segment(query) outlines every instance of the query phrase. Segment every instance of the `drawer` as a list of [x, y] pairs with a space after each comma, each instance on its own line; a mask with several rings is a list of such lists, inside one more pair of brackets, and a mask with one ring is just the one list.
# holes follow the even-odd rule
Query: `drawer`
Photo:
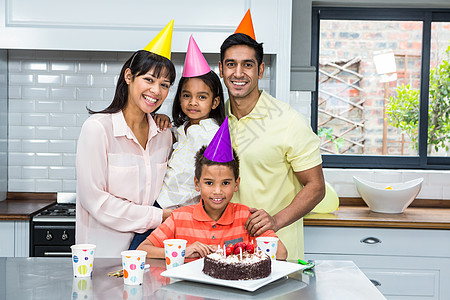
[[417, 256], [434, 257], [450, 257], [450, 230], [402, 229], [368, 228], [350, 227], [334, 227], [304, 226], [304, 241], [305, 253], [352, 254], [381, 255]]
[[437, 283], [439, 282], [439, 270], [425, 270], [403, 269], [399, 269], [361, 268], [361, 270], [374, 284], [384, 296], [397, 296], [422, 297], [428, 299], [437, 299], [438, 291]]
[[434, 258], [422, 258], [410, 257], [388, 256], [344, 255], [332, 255], [312, 253], [305, 253], [305, 259], [322, 260], [352, 260], [387, 299], [450, 299], [448, 290], [442, 283], [448, 286], [449, 276], [448, 270], [450, 266], [450, 259]]

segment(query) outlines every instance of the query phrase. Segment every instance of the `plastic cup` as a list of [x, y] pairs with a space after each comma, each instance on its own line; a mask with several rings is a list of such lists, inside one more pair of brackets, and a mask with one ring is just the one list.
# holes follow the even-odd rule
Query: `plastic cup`
[[92, 278], [88, 277], [74, 277], [73, 279], [72, 292], [72, 299], [94, 299]]
[[256, 238], [258, 250], [266, 254], [272, 259], [276, 259], [276, 255], [278, 242], [279, 239], [275, 237], [258, 237]]
[[89, 277], [92, 275], [94, 258], [95, 254], [96, 245], [90, 244], [77, 244], [71, 246], [72, 255], [73, 269], [74, 277]]
[[141, 285], [143, 282], [143, 278], [145, 265], [145, 261], [147, 253], [146, 251], [138, 250], [128, 250], [121, 252], [122, 260], [123, 272], [124, 284], [131, 285]]
[[164, 240], [165, 256], [166, 264], [166, 269], [170, 269], [178, 266], [184, 264], [185, 254], [186, 247], [187, 241], [182, 239], [167, 239], [169, 240]]

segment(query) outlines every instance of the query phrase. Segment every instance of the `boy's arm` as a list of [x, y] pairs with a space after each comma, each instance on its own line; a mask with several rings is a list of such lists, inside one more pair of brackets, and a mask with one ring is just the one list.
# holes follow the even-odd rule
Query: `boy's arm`
[[278, 242], [276, 255], [276, 259], [279, 260], [286, 260], [287, 258], [288, 253], [286, 248], [283, 243], [282, 243], [280, 239]]
[[217, 250], [217, 245], [207, 245], [197, 241], [192, 244], [186, 247], [186, 258], [196, 258], [203, 257]]
[[153, 245], [153, 243], [147, 239], [145, 239], [137, 248], [137, 250], [142, 250], [147, 252], [146, 258], [160, 258], [162, 259], [165, 258], [165, 252], [164, 248], [157, 247]]

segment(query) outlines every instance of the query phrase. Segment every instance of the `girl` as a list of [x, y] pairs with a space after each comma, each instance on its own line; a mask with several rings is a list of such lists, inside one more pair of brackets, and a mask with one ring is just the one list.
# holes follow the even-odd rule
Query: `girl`
[[172, 112], [173, 121], [176, 128], [174, 134], [177, 142], [174, 145], [174, 151], [169, 161], [168, 167], [161, 191], [157, 201], [160, 206], [164, 208], [174, 208], [197, 203], [199, 194], [195, 189], [194, 182], [194, 157], [196, 152], [204, 145], [208, 145], [211, 140], [224, 120], [225, 115], [223, 89], [219, 77], [211, 70], [207, 73], [197, 77], [181, 77], [177, 92], [174, 100]]
[[[156, 39], [143, 50], [137, 51], [125, 63], [120, 73], [113, 101], [108, 108], [98, 112], [89, 110], [91, 115], [83, 124], [78, 142], [76, 163], [77, 175], [76, 238], [76, 243], [88, 243], [97, 245], [96, 257], [120, 257], [120, 252], [127, 249], [135, 232], [144, 232], [150, 228], [155, 228], [170, 215], [171, 210], [152, 207], [159, 193], [165, 173], [168, 159], [172, 146], [172, 138], [169, 131], [159, 132], [155, 123], [150, 114], [157, 110], [164, 101], [175, 78], [175, 68], [170, 59], [170, 41], [165, 41], [163, 49], [147, 49]], [[173, 20], [162, 31], [170, 30], [170, 39], [173, 26]]]
[[[191, 36], [183, 70], [183, 76], [179, 82], [172, 109], [172, 116], [175, 127], [174, 134], [176, 141], [172, 155], [169, 161], [167, 170], [161, 190], [156, 204], [165, 209], [178, 207], [197, 203], [199, 194], [195, 189], [194, 180], [194, 161], [195, 153], [204, 145], [208, 145], [224, 120], [225, 116], [223, 89], [219, 77], [210, 68]], [[129, 249], [135, 249], [151, 232], [151, 230], [143, 234], [137, 234]]]

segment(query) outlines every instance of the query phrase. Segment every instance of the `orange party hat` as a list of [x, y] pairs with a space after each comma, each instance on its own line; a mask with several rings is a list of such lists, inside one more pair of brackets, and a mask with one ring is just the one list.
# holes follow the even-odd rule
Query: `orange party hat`
[[174, 20], [171, 20], [161, 31], [143, 50], [154, 53], [167, 58], [170, 60], [171, 56], [171, 47], [173, 28]]
[[250, 11], [250, 9], [248, 9], [246, 13], [241, 22], [234, 33], [242, 33], [247, 35], [254, 39], [256, 41], [253, 25], [251, 16]]

